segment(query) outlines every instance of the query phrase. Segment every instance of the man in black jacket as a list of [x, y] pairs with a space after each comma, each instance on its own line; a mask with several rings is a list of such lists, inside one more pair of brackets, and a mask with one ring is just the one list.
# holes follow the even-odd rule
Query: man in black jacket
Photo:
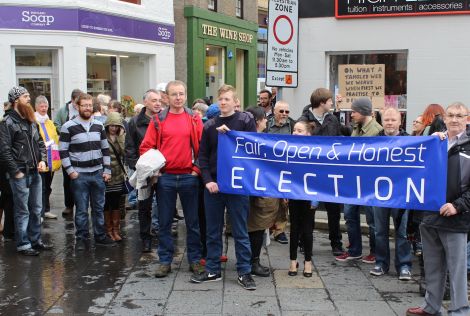
[[42, 182], [39, 172], [45, 171], [47, 158], [45, 145], [39, 133], [33, 110], [30, 103], [30, 95], [24, 87], [14, 87], [9, 91], [8, 98], [14, 109], [1, 123], [0, 128], [0, 162], [4, 167], [7, 173], [14, 201], [14, 210], [17, 251], [23, 255], [32, 256], [37, 256], [40, 250], [47, 250], [53, 248], [43, 243], [41, 239]]
[[[314, 122], [316, 127], [314, 134], [316, 136], [341, 136], [341, 125], [336, 117], [329, 112], [333, 104], [332, 97], [332, 93], [327, 89], [323, 88], [319, 88], [312, 92], [310, 100], [311, 104], [307, 105], [303, 110], [302, 116], [298, 120], [306, 120], [310, 122]], [[325, 202], [324, 204], [327, 211], [329, 235], [333, 255], [336, 256], [340, 255], [344, 252], [341, 240], [340, 223], [341, 213], [340, 204], [334, 203], [329, 203]]]
[[[161, 93], [153, 88], [144, 93], [143, 101], [145, 108], [136, 116], [129, 121], [128, 128], [125, 141], [126, 159], [130, 169], [135, 171], [135, 166], [140, 156], [139, 152], [139, 148], [144, 138], [150, 121], [152, 117], [161, 111], [162, 103]], [[152, 221], [151, 216], [153, 196], [153, 192], [152, 192], [149, 199], [139, 202], [139, 212], [140, 236], [142, 240], [142, 251], [146, 253], [151, 251], [152, 238], [151, 233], [151, 225]]]
[[425, 300], [422, 306], [408, 309], [407, 315], [436, 315], [441, 313], [445, 285], [446, 275], [449, 277], [451, 302], [448, 308], [448, 315], [469, 315], [470, 311], [467, 294], [467, 235], [470, 228], [470, 137], [466, 132], [466, 125], [468, 110], [464, 104], [457, 102], [452, 104], [447, 108], [444, 120], [448, 131], [444, 133], [440, 132], [434, 134], [443, 139], [448, 138], [447, 188], [446, 197], [446, 202], [439, 211], [426, 213], [420, 226], [423, 249], [426, 286]]

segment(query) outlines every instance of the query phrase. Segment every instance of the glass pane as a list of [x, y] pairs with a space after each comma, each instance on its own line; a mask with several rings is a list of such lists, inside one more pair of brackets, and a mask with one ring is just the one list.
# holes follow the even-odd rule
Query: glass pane
[[206, 49], [205, 67], [206, 87], [206, 95], [213, 101], [211, 102], [216, 102], [217, 96], [217, 91], [219, 87], [225, 83], [225, 67], [224, 63], [225, 57], [225, 52], [224, 48], [215, 46], [207, 46]]
[[96, 96], [99, 94], [106, 94], [111, 96], [114, 100], [117, 96], [116, 63], [116, 57], [112, 56], [87, 56], [87, 93], [91, 95]]
[[37, 96], [42, 95], [46, 97], [49, 102], [49, 106], [48, 113], [49, 117], [51, 117], [51, 87], [50, 78], [19, 78], [18, 81], [19, 85], [27, 89], [30, 94], [31, 100], [31, 104], [34, 110], [35, 100]]
[[48, 50], [27, 50], [15, 49], [15, 56], [16, 66], [31, 66], [52, 67], [52, 51]]

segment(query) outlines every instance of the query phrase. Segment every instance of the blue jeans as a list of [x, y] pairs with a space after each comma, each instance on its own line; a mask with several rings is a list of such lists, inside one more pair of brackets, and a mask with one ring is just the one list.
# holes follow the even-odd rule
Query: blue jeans
[[91, 200], [91, 213], [94, 236], [95, 240], [101, 240], [105, 238], [104, 216], [103, 212], [105, 200], [105, 184], [102, 175], [102, 171], [95, 171], [97, 172], [85, 173], [79, 173], [78, 178], [71, 180], [71, 187], [73, 192], [76, 209], [75, 217], [76, 237], [77, 240], [85, 240], [89, 239], [88, 207]]
[[20, 179], [10, 178], [9, 181], [12, 191], [14, 216], [15, 220], [15, 232], [16, 246], [18, 251], [29, 249], [34, 245], [41, 243], [41, 222], [42, 200], [42, 182], [40, 174], [37, 172], [31, 172]]
[[[131, 206], [135, 206], [137, 203], [137, 190], [135, 189], [128, 193], [128, 204]], [[127, 169], [128, 177], [131, 177], [135, 170], [128, 168]]]
[[206, 243], [207, 247], [206, 270], [212, 273], [221, 273], [221, 267], [220, 258], [223, 249], [222, 240], [222, 233], [223, 229], [225, 208], [226, 208], [230, 219], [235, 246], [235, 251], [237, 262], [236, 266], [239, 275], [247, 274], [251, 272], [251, 249], [247, 226], [247, 220], [249, 212], [249, 200], [248, 196], [237, 195], [221, 193], [212, 194], [205, 188], [204, 193], [206, 225]]
[[389, 234], [390, 216], [392, 216], [395, 230], [395, 270], [399, 273], [401, 268], [406, 267], [411, 269], [411, 262], [412, 258], [411, 253], [411, 245], [407, 238], [407, 224], [409, 211], [399, 209], [391, 208], [373, 207], [375, 227], [376, 266], [381, 266], [385, 271], [389, 271], [390, 263]]
[[467, 270], [470, 274], [470, 242], [468, 242], [467, 245]]
[[187, 254], [189, 263], [199, 263], [201, 256], [201, 246], [198, 216], [198, 192], [199, 181], [198, 177], [190, 174], [162, 174], [159, 178], [157, 184], [157, 192], [158, 216], [160, 225], [158, 250], [159, 260], [161, 264], [170, 265], [173, 259], [174, 247], [171, 233], [171, 229], [176, 203], [177, 195], [179, 195], [183, 209], [187, 232]]
[[375, 255], [375, 228], [373, 212], [372, 207], [368, 206], [364, 206], [345, 204], [344, 207], [344, 217], [346, 222], [347, 230], [350, 246], [348, 251], [350, 255], [354, 256], [358, 256], [362, 255], [362, 239], [360, 223], [360, 210], [361, 206], [364, 209], [367, 223], [369, 227], [369, 237], [370, 253]]
[[159, 226], [158, 211], [158, 205], [156, 197], [154, 196], [152, 203], [151, 221], [151, 225], [152, 229], [157, 230], [159, 230]]

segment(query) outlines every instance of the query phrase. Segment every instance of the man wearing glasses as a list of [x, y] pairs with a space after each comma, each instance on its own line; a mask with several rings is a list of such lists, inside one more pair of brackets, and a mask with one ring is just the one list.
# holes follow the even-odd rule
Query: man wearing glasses
[[441, 315], [446, 277], [448, 275], [451, 290], [450, 292], [451, 300], [448, 310], [448, 315], [469, 315], [470, 311], [467, 294], [467, 235], [470, 229], [470, 138], [466, 130], [466, 126], [468, 114], [468, 108], [460, 102], [456, 102], [447, 107], [444, 119], [447, 129], [445, 133], [439, 132], [432, 134], [438, 136], [441, 140], [448, 139], [447, 181], [446, 203], [438, 211], [425, 213], [420, 229], [423, 247], [426, 288], [425, 300], [420, 307], [411, 308], [407, 310], [406, 316], [421, 315]]

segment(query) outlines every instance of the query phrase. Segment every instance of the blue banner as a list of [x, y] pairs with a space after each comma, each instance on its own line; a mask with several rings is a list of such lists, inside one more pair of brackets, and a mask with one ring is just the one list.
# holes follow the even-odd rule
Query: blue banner
[[445, 203], [447, 170], [447, 141], [440, 141], [438, 137], [413, 137], [409, 136], [385, 137], [325, 137], [282, 135], [231, 131], [225, 134], [219, 134], [217, 180], [220, 191], [225, 193], [304, 200], [312, 200], [361, 205], [437, 211]]

